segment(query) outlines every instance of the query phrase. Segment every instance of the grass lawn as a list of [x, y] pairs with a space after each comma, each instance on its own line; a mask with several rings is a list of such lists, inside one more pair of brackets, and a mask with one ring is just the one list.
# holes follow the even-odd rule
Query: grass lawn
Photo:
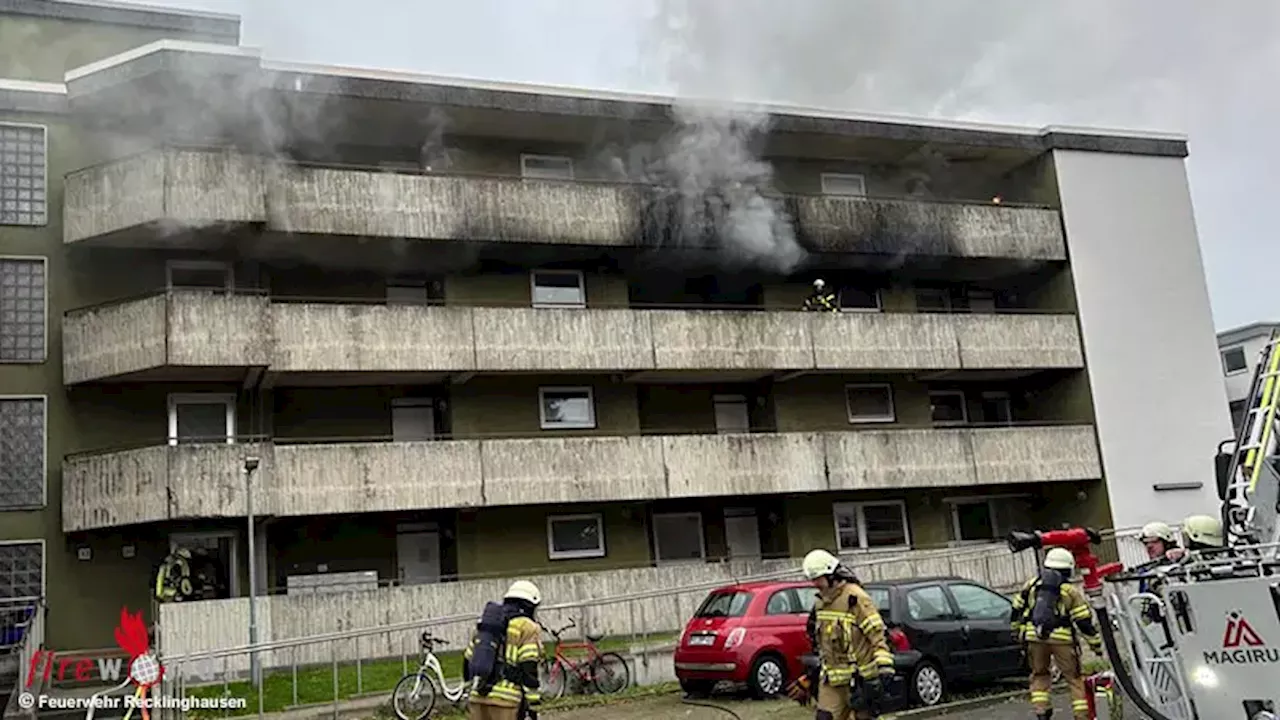
[[[288, 669], [264, 672], [262, 701], [264, 712], [281, 711], [292, 706], [331, 703], [335, 697], [333, 667], [328, 666], [299, 668], [296, 675], [296, 704], [294, 673]], [[358, 675], [355, 662], [339, 663], [338, 668], [337, 698], [342, 699], [382, 693], [389, 693], [406, 671], [401, 659], [361, 662]], [[258, 706], [257, 690], [247, 681], [229, 683], [226, 687], [220, 684], [189, 688], [187, 696], [212, 698], [219, 697], [246, 698], [246, 707], [242, 710], [210, 712], [208, 716], [215, 716], [256, 714]], [[462, 655], [461, 651], [437, 652], [446, 679], [461, 677]], [[600, 652], [615, 652], [628, 650], [632, 642], [631, 636], [606, 637], [596, 645]], [[675, 641], [678, 633], [662, 633], [636, 639], [650, 645]], [[421, 657], [409, 657], [408, 672], [416, 670]], [[553, 645], [549, 642], [543, 645], [548, 656], [552, 651]], [[566, 651], [566, 655], [574, 658], [574, 651]], [[194, 710], [192, 717], [200, 717]]]

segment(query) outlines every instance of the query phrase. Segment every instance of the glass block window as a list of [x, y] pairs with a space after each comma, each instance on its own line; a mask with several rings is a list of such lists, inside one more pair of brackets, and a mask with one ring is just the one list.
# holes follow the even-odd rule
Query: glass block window
[[42, 226], [47, 224], [47, 208], [46, 199], [47, 185], [46, 130], [42, 127], [4, 124], [0, 124], [0, 225]]
[[40, 507], [44, 505], [45, 467], [45, 400], [41, 398], [0, 398], [0, 510], [7, 509]]
[[39, 597], [43, 595], [43, 544], [38, 542], [19, 542], [15, 543], [0, 543], [0, 599], [26, 598]]
[[0, 258], [0, 363], [43, 363], [46, 359], [46, 269], [44, 260], [40, 258]]

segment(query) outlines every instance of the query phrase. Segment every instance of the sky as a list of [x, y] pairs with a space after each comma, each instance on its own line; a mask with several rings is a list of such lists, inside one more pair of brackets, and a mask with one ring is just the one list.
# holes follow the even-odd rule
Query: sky
[[239, 14], [243, 18], [242, 42], [277, 60], [666, 94], [714, 91], [739, 100], [781, 102], [835, 109], [1029, 125], [1085, 125], [1181, 132], [1189, 136], [1188, 171], [1216, 327], [1220, 330], [1256, 321], [1280, 321], [1280, 229], [1269, 214], [1280, 202], [1280, 1], [1260, 0], [714, 0], [147, 0], [147, 4]]

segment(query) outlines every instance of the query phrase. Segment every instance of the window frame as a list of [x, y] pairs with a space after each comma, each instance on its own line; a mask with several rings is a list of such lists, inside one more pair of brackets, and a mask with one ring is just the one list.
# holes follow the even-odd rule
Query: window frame
[[6, 360], [0, 357], [0, 365], [14, 366], [19, 365], [43, 365], [49, 361], [50, 330], [49, 315], [49, 265], [47, 256], [7, 254], [0, 254], [0, 264], [6, 261], [27, 262], [38, 261], [41, 266], [42, 285], [43, 289], [41, 300], [42, 310], [42, 337], [43, 343], [41, 359], [37, 361], [19, 360]]
[[6, 224], [0, 221], [0, 227], [31, 228], [40, 228], [49, 226], [51, 219], [49, 189], [49, 126], [44, 124], [6, 121], [0, 121], [0, 127], [6, 127], [32, 129], [37, 129], [41, 131], [43, 146], [42, 154], [43, 160], [42, 185], [41, 189], [43, 196], [43, 222], [27, 224]]
[[[574, 514], [555, 514], [547, 516], [546, 527], [548, 556], [550, 560], [558, 560], [600, 558], [607, 556], [607, 549], [605, 533], [605, 527], [602, 513], [576, 513]], [[579, 521], [582, 520], [592, 520], [595, 524], [599, 541], [597, 549], [587, 550], [571, 550], [561, 551], [556, 549], [553, 530], [554, 523], [558, 521]]]
[[[556, 182], [567, 182], [576, 180], [575, 165], [572, 157], [564, 155], [533, 153], [520, 153], [520, 163], [521, 179], [528, 180]], [[559, 161], [567, 162], [568, 170], [568, 177], [548, 177], [536, 175], [529, 175], [528, 164], [530, 160]]]
[[[950, 541], [950, 545], [968, 545], [987, 544], [1001, 542], [1001, 538], [1011, 528], [1002, 528], [999, 524], [999, 514], [995, 505], [996, 501], [1007, 500], [1029, 499], [1034, 496], [1029, 493], [1000, 493], [1002, 494], [958, 496], [942, 498], [942, 503], [947, 506], [951, 520], [952, 532], [956, 539]], [[986, 504], [990, 515], [993, 535], [992, 539], [965, 540], [961, 538], [959, 509], [959, 505], [966, 504], [977, 504], [981, 502]]]
[[[594, 388], [590, 386], [539, 386], [538, 391], [538, 401], [540, 429], [545, 430], [573, 430], [596, 429], [598, 425], [594, 395]], [[546, 411], [546, 396], [547, 392], [558, 393], [565, 393], [582, 392], [586, 393], [590, 409], [591, 417], [588, 423], [580, 423], [572, 422], [556, 424], [549, 424]]]
[[870, 290], [875, 300], [875, 307], [844, 307], [843, 302], [843, 295], [845, 290], [851, 287], [846, 285], [841, 285], [838, 290], [837, 295], [837, 307], [840, 312], [863, 313], [876, 313], [883, 312], [884, 307], [883, 300], [883, 288], [877, 287]]
[[[584, 271], [573, 269], [535, 269], [530, 272], [531, 307], [545, 309], [550, 309], [561, 308], [579, 309], [587, 307], [587, 295]], [[580, 294], [580, 300], [572, 303], [555, 303], [539, 302], [537, 298], [538, 284], [538, 277], [540, 275], [551, 275], [572, 276], [576, 277], [578, 290]]]
[[[47, 597], [47, 586], [48, 544], [46, 540], [42, 538], [29, 538], [27, 539], [10, 539], [0, 540], [0, 545], [8, 546], [13, 545], [38, 545], [40, 549], [40, 554], [41, 566], [40, 571], [41, 599]], [[11, 599], [20, 599], [18, 598], [4, 598], [0, 595], [0, 600]]]
[[[832, 197], [867, 197], [867, 187], [865, 174], [859, 173], [831, 172], [822, 172], [820, 175], [820, 184], [822, 195]], [[846, 181], [852, 180], [853, 178], [857, 178], [857, 182], [861, 187], [861, 193], [834, 192], [828, 188], [829, 180], [833, 181], [837, 180]]]
[[173, 446], [178, 446], [180, 439], [177, 434], [178, 418], [177, 410], [179, 405], [186, 404], [213, 404], [215, 400], [224, 403], [226, 407], [226, 421], [227, 435], [226, 444], [236, 444], [237, 428], [237, 396], [233, 393], [169, 393], [168, 398], [168, 445]]
[[48, 507], [49, 452], [49, 400], [47, 394], [0, 394], [0, 402], [12, 400], [24, 401], [29, 400], [40, 400], [42, 413], [41, 422], [42, 435], [41, 452], [41, 468], [42, 466], [40, 500], [38, 505], [25, 505], [9, 507], [0, 507], [0, 512], [26, 511], [43, 509]]
[[[650, 532], [653, 542], [654, 562], [661, 565], [706, 562], [707, 558], [706, 546], [705, 523], [701, 512], [691, 511], [677, 511], [673, 512], [658, 512], [652, 513], [650, 525]], [[658, 534], [657, 518], [688, 518], [690, 517], [696, 518], [698, 525], [698, 541], [700, 553], [699, 558], [663, 559], [661, 555], [661, 546]]]
[[[944, 587], [945, 594], [949, 597], [949, 601], [958, 620], [971, 620], [977, 622], [985, 622], [1008, 621], [1012, 613], [1012, 603], [1008, 598], [993, 590], [971, 581], [948, 581]], [[958, 595], [954, 592], [956, 587], [972, 587], [999, 599], [1003, 601], [1009, 612], [997, 618], [980, 618], [968, 616], [964, 611]]]
[[[844, 393], [846, 404], [846, 413], [849, 424], [883, 424], [896, 422], [896, 405], [892, 383], [847, 383], [844, 388]], [[855, 417], [850, 402], [849, 392], [854, 389], [877, 389], [886, 391], [888, 402], [888, 414], [883, 416], [865, 416]]]
[[[1248, 355], [1245, 351], [1244, 344], [1236, 345], [1220, 350], [1220, 358], [1225, 376], [1233, 376], [1245, 373], [1249, 370]], [[1239, 351], [1243, 363], [1242, 367], [1236, 370], [1230, 370], [1227, 363], [1227, 353]]]
[[1009, 426], [1014, 424], [1014, 420], [1012, 396], [1010, 392], [1006, 391], [982, 391], [980, 397], [980, 403], [994, 402], [1003, 403], [1007, 416], [1007, 420], [990, 422], [983, 420], [985, 424], [1001, 426]]
[[[964, 390], [945, 389], [940, 390], [929, 390], [928, 393], [931, 405], [931, 424], [936, 427], [951, 427], [964, 426], [970, 424], [970, 415], [967, 400], [967, 395]], [[932, 414], [933, 396], [959, 396], [962, 417], [960, 420], [942, 421], [933, 419]]]
[[[168, 537], [169, 545], [169, 552], [173, 552], [180, 544], [175, 539], [180, 538], [187, 541], [209, 539], [230, 539], [229, 555], [230, 559], [230, 566], [227, 570], [228, 574], [228, 587], [229, 599], [241, 598], [240, 577], [239, 572], [241, 563], [239, 551], [241, 543], [239, 531], [231, 529], [221, 530], [187, 531], [170, 532]], [[256, 572], [262, 572], [261, 568]]]
[[[906, 503], [904, 500], [876, 500], [872, 501], [841, 501], [832, 503], [832, 519], [837, 551], [837, 553], [899, 551], [912, 549], [911, 531]], [[899, 510], [903, 526], [904, 544], [899, 545], [872, 547], [868, 546], [865, 510], [869, 506], [896, 506]], [[839, 516], [842, 511], [854, 511], [859, 546], [855, 548], [841, 546]]]
[[220, 270], [224, 273], [225, 284], [224, 289], [227, 294], [233, 293], [235, 286], [235, 276], [234, 267], [230, 262], [215, 260], [168, 260], [165, 265], [166, 283], [166, 290], [170, 292], [177, 291], [216, 291], [213, 287], [175, 286], [173, 280], [173, 270], [190, 270], [197, 271]]

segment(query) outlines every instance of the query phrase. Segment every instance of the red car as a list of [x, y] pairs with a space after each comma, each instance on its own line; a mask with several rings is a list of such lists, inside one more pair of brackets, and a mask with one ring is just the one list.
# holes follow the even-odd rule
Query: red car
[[[706, 696], [721, 682], [745, 684], [756, 697], [769, 697], [782, 692], [790, 681], [802, 672], [800, 656], [811, 651], [805, 624], [817, 594], [811, 583], [791, 581], [771, 581], [725, 586], [711, 592], [687, 624], [674, 654], [675, 672], [683, 690], [692, 696]], [[890, 632], [896, 646], [901, 641]]]

